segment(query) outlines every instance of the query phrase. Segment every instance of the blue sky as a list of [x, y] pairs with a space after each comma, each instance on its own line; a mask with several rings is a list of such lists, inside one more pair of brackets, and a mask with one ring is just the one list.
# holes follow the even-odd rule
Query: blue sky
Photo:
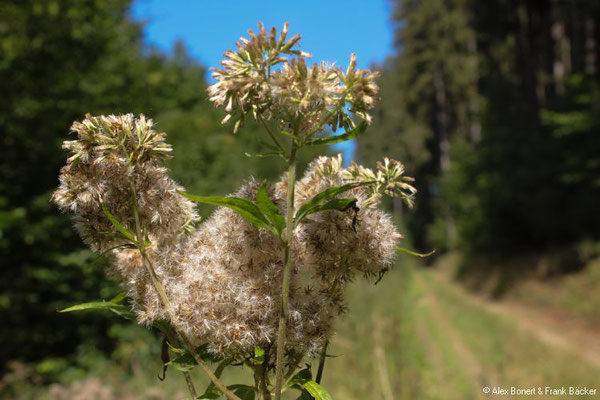
[[382, 62], [392, 49], [393, 32], [389, 21], [390, 4], [385, 0], [358, 0], [330, 1], [304, 0], [300, 1], [242, 0], [219, 1], [197, 0], [136, 0], [131, 13], [135, 19], [146, 21], [146, 41], [168, 51], [176, 39], [183, 39], [194, 57], [208, 67], [217, 66], [225, 49], [234, 49], [234, 43], [250, 28], [255, 29], [258, 21], [262, 21], [266, 27], [276, 26], [280, 29], [285, 21], [290, 22], [290, 34], [301, 33], [303, 37], [301, 44], [302, 50], [312, 53], [315, 60], [329, 60], [343, 67], [347, 65], [350, 53], [357, 53], [359, 66], [368, 67], [371, 62]]
[[[255, 29], [259, 20], [268, 28], [275, 26], [280, 30], [284, 22], [290, 22], [290, 34], [302, 33], [300, 48], [312, 54], [315, 61], [327, 60], [345, 68], [352, 52], [357, 53], [359, 67], [366, 68], [374, 62], [383, 62], [392, 51], [393, 30], [389, 20], [391, 6], [387, 0], [347, 0], [343, 1], [309, 0], [296, 1], [250, 0], [209, 1], [205, 0], [136, 0], [132, 9], [133, 19], [145, 21], [145, 41], [165, 51], [170, 51], [175, 40], [182, 38], [192, 56], [208, 67], [217, 66], [224, 51], [235, 48], [234, 43], [242, 36], [247, 36], [247, 28]], [[344, 153], [351, 152], [352, 146], [343, 146]]]

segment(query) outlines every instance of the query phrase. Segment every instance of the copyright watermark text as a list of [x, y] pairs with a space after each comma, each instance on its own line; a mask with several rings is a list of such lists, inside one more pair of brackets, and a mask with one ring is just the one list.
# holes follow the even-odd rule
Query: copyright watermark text
[[598, 393], [598, 389], [594, 388], [574, 386], [569, 386], [553, 387], [549, 386], [541, 387], [543, 386], [533, 387], [505, 387], [495, 386], [489, 387], [487, 386], [482, 389], [483, 393], [492, 396], [532, 396], [536, 395], [553, 396], [596, 396]]

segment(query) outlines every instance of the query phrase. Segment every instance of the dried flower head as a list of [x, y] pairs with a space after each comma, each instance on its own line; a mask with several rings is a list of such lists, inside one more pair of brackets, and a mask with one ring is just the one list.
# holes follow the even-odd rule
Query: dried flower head
[[[212, 351], [232, 355], [248, 354], [256, 346], [271, 346], [275, 343], [281, 294], [280, 280], [283, 268], [283, 244], [266, 230], [254, 227], [232, 210], [225, 208], [218, 208], [194, 233], [184, 238], [176, 247], [157, 254], [155, 260], [157, 272], [173, 305], [174, 324], [197, 344], [207, 343]], [[346, 195], [358, 198], [358, 210], [329, 211], [313, 214], [296, 228], [293, 241], [293, 262], [286, 350], [316, 352], [323, 340], [330, 336], [334, 317], [345, 311], [344, 288], [358, 274], [376, 276], [392, 266], [400, 236], [389, 215], [377, 209], [369, 201], [371, 194], [368, 186], [361, 186]], [[341, 168], [341, 156], [333, 157], [320, 157], [313, 161], [296, 188], [296, 208], [323, 190], [347, 182], [345, 170]], [[146, 277], [131, 275], [129, 281], [133, 289], [130, 294], [138, 308], [141, 321], [147, 323], [166, 316], [159, 299]], [[280, 183], [269, 188], [269, 196], [282, 212], [286, 209], [287, 188], [283, 177]], [[259, 184], [251, 179], [234, 196], [255, 200]], [[140, 263], [133, 256], [122, 256], [120, 263]], [[135, 267], [120, 266], [121, 270], [140, 271]]]
[[[152, 131], [152, 121], [127, 115], [119, 117], [87, 117], [83, 122], [72, 125], [79, 138], [64, 145], [72, 152], [60, 176], [61, 185], [53, 197], [60, 208], [74, 213], [78, 229], [84, 240], [97, 250], [112, 249], [115, 271], [127, 289], [140, 323], [149, 324], [155, 321], [169, 321], [196, 344], [207, 344], [213, 352], [239, 357], [250, 354], [256, 346], [275, 346], [282, 289], [280, 285], [284, 262], [283, 242], [267, 230], [253, 226], [229, 208], [218, 208], [195, 232], [182, 236], [177, 233], [197, 219], [193, 205], [176, 192], [183, 189], [168, 177], [162, 162], [170, 150], [162, 135]], [[402, 164], [387, 159], [378, 166], [377, 173], [356, 164], [344, 170], [340, 154], [336, 157], [320, 157], [313, 161], [296, 187], [294, 208], [298, 208], [327, 188], [353, 182], [362, 184], [342, 195], [357, 198], [356, 206], [345, 211], [330, 210], [312, 214], [296, 226], [292, 239], [292, 267], [287, 327], [286, 351], [298, 354], [314, 354], [331, 334], [334, 318], [346, 310], [344, 289], [357, 275], [376, 276], [391, 267], [400, 236], [389, 215], [375, 208], [381, 194], [398, 195], [415, 192], [405, 181]], [[124, 242], [102, 210], [104, 206], [128, 229], [133, 230], [132, 211], [135, 199], [142, 227], [152, 243], [145, 250], [170, 302], [169, 310], [160, 298], [138, 250], [124, 247], [112, 248]], [[276, 184], [268, 187], [268, 195], [283, 214], [288, 209], [286, 176]], [[251, 178], [233, 196], [255, 201], [259, 184]]]
[[152, 130], [152, 120], [148, 120], [142, 115], [137, 119], [131, 114], [118, 116], [103, 116], [95, 117], [87, 115], [83, 121], [74, 123], [71, 129], [77, 136], [77, 140], [63, 142], [63, 147], [71, 153], [66, 164], [61, 170], [59, 187], [53, 194], [53, 200], [62, 210], [74, 212], [76, 226], [83, 239], [94, 249], [102, 251], [126, 242], [103, 212], [103, 206], [119, 221], [133, 232], [134, 226], [132, 207], [132, 186], [135, 190], [141, 225], [151, 241], [159, 243], [173, 242], [181, 230], [190, 229], [197, 216], [193, 204], [176, 192], [183, 189], [167, 176], [167, 170], [161, 165], [172, 149], [164, 140], [165, 134]]
[[275, 27], [268, 34], [263, 25], [259, 22], [259, 33], [249, 30], [250, 39], [241, 38], [237, 45], [239, 51], [228, 51], [223, 55], [227, 58], [221, 62], [223, 68], [214, 70], [213, 76], [218, 82], [208, 88], [210, 99], [218, 106], [224, 107], [228, 114], [222, 122], [235, 121], [234, 132], [238, 130], [249, 113], [257, 121], [272, 121], [278, 124], [281, 130], [293, 130], [298, 136], [307, 137], [323, 130], [328, 126], [335, 131], [338, 128], [350, 129], [355, 126], [355, 116], [370, 123], [368, 111], [372, 109], [377, 99], [378, 88], [374, 81], [377, 75], [368, 70], [356, 69], [356, 55], [352, 55], [348, 69], [345, 73], [337, 67], [326, 63], [317, 64], [310, 67], [305, 62], [311, 55], [295, 49], [301, 36], [297, 35], [286, 41], [289, 24], [286, 23], [278, 38]]
[[[339, 197], [352, 197], [357, 199], [357, 209], [350, 209], [344, 212], [334, 211], [325, 211], [313, 215], [297, 230], [304, 247], [302, 251], [304, 262], [317, 271], [319, 275], [328, 280], [350, 281], [358, 271], [368, 276], [375, 276], [381, 272], [390, 268], [394, 259], [398, 242], [402, 237], [394, 226], [391, 216], [377, 209], [381, 195], [374, 192], [378, 185], [377, 174], [369, 173], [368, 169], [355, 164], [345, 169], [341, 169], [341, 154], [336, 157], [319, 157], [310, 164], [303, 178], [297, 182], [297, 199], [298, 207], [318, 193], [332, 186], [338, 186], [343, 184], [364, 182], [368, 183], [343, 194]], [[355, 176], [350, 172], [358, 169], [366, 172], [364, 176]]]
[[[140, 322], [146, 324], [171, 318], [171, 322], [196, 344], [208, 344], [211, 351], [232, 356], [248, 355], [257, 346], [265, 347], [273, 344], [276, 337], [281, 287], [274, 283], [281, 279], [283, 260], [283, 244], [268, 231], [254, 227], [229, 208], [219, 208], [192, 234], [184, 237], [175, 246], [165, 247], [152, 254], [155, 269], [171, 302], [171, 312], [166, 311], [151, 283], [148, 275], [143, 273], [141, 257], [132, 250], [116, 250], [116, 269], [124, 279]], [[333, 314], [337, 315], [338, 309], [333, 307], [337, 300], [322, 291], [306, 291], [310, 284], [303, 284], [299, 276], [304, 269], [302, 260], [296, 257], [294, 261], [296, 267], [291, 292], [287, 348], [302, 352], [315, 351], [330, 332]], [[259, 184], [251, 179], [232, 195], [254, 200]], [[277, 205], [286, 201], [272, 187], [269, 195]], [[301, 244], [294, 243], [296, 251]]]
[[414, 178], [403, 175], [405, 170], [403, 164], [395, 160], [385, 157], [383, 163], [377, 162], [377, 173], [370, 168], [366, 168], [353, 162], [351, 166], [344, 170], [342, 175], [345, 181], [350, 182], [362, 182], [369, 183], [367, 186], [370, 194], [368, 204], [379, 204], [381, 195], [386, 195], [390, 197], [400, 197], [409, 207], [413, 207], [414, 197], [417, 191], [410, 183], [414, 182]]

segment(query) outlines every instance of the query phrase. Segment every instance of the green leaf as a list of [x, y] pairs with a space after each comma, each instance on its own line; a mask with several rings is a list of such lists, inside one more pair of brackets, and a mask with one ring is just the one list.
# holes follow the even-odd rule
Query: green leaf
[[363, 122], [350, 131], [344, 134], [340, 135], [334, 135], [321, 138], [314, 138], [306, 141], [305, 144], [308, 145], [329, 145], [338, 143], [353, 139], [357, 137], [363, 133], [366, 129], [368, 125], [366, 122]]
[[314, 398], [316, 400], [332, 400], [332, 399], [328, 392], [319, 384], [312, 380], [309, 380], [303, 383], [302, 382], [302, 387], [308, 391]]
[[[360, 186], [367, 184], [361, 182], [359, 183], [351, 183], [339, 186], [333, 186], [319, 193], [299, 208], [294, 218], [294, 223], [297, 224], [308, 215], [314, 212], [321, 211], [315, 208], [321, 206], [327, 201], [342, 193], [346, 192]], [[330, 210], [336, 205], [342, 206], [342, 203], [332, 203]], [[342, 199], [347, 201], [352, 199]]]
[[235, 211], [246, 220], [253, 225], [259, 228], [264, 228], [274, 233], [276, 232], [270, 224], [268, 219], [261, 211], [257, 205], [246, 199], [234, 197], [212, 196], [198, 196], [179, 191], [180, 194], [195, 202], [199, 202], [218, 206], [227, 207]]
[[[177, 354], [181, 354], [179, 356], [172, 360], [165, 365], [170, 365], [177, 369], [181, 371], [189, 371], [194, 368], [197, 364], [196, 360], [189, 351], [185, 350], [182, 353], [181, 349], [174, 348], [169, 344], [170, 349]], [[221, 358], [212, 354], [207, 351], [208, 346], [205, 344], [196, 348], [196, 352], [203, 360], [211, 362], [215, 362], [221, 360]]]
[[131, 311], [129, 307], [121, 304], [117, 304], [112, 301], [107, 302], [105, 301], [97, 301], [95, 302], [91, 302], [79, 304], [58, 311], [62, 313], [67, 312], [72, 312], [94, 310], [107, 310], [112, 312], [126, 319], [135, 320], [135, 314]]
[[279, 237], [285, 226], [285, 222], [284, 217], [281, 213], [279, 209], [272, 201], [269, 197], [267, 192], [266, 183], [263, 183], [260, 187], [256, 195], [258, 207], [262, 213], [266, 216], [270, 223], [275, 229]]
[[281, 130], [280, 133], [291, 138], [295, 140], [296, 142], [301, 143], [302, 143], [303, 139], [300, 137], [284, 130]]
[[258, 365], [262, 364], [264, 362], [265, 350], [262, 348], [258, 346], [256, 346], [254, 352], [253, 362]]
[[185, 349], [176, 347], [173, 345], [168, 341], [167, 340], [167, 344], [169, 348], [171, 351], [172, 352], [179, 355], [183, 355], [187, 352], [186, 351]]
[[[301, 390], [303, 394], [297, 400], [303, 399], [302, 400], [314, 398], [316, 400], [331, 400], [331, 397], [323, 387], [314, 381], [312, 379], [312, 374], [309, 366], [308, 367], [298, 372], [286, 385], [286, 388], [291, 387]], [[309, 397], [307, 393], [311, 395]]]
[[327, 203], [314, 206], [307, 210], [307, 211], [303, 217], [304, 218], [309, 215], [320, 211], [331, 210], [345, 211], [351, 208], [356, 206], [357, 199], [353, 198], [346, 198], [336, 199], [338, 198], [327, 201]]
[[427, 257], [435, 253], [435, 249], [428, 253], [422, 254], [423, 253], [418, 253], [402, 247], [398, 247], [397, 246], [396, 251], [411, 255], [413, 256], [422, 257], [422, 258]]
[[242, 400], [254, 400], [256, 395], [256, 391], [254, 387], [246, 385], [240, 384], [233, 384], [235, 385], [230, 385], [226, 387], [230, 390]]
[[137, 242], [133, 234], [124, 227], [112, 214], [105, 205], [103, 202], [102, 207], [102, 209], [104, 213], [115, 227], [124, 237], [137, 244]]
[[245, 156], [249, 158], [253, 157], [260, 158], [276, 157], [285, 158], [282, 154], [277, 152], [263, 153], [258, 153], [254, 154], [246, 152], [245, 151]]
[[286, 384], [286, 388], [296, 385], [300, 385], [300, 387], [303, 382], [310, 380], [312, 380], [312, 373], [309, 365], [305, 368], [296, 373]]
[[112, 303], [117, 304], [118, 304], [122, 302], [127, 296], [127, 292], [123, 292], [119, 294], [109, 301]]

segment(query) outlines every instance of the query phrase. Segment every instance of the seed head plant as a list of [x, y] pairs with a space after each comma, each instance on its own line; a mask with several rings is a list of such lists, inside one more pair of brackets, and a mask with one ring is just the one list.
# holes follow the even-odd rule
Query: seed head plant
[[[356, 55], [352, 55], [346, 71], [325, 62], [308, 66], [310, 55], [297, 49], [300, 35], [287, 38], [287, 23], [280, 34], [259, 24], [259, 32], [249, 31], [249, 39], [241, 38], [235, 51], [226, 51], [221, 69], [214, 69], [215, 83], [207, 89], [211, 101], [227, 113], [222, 123], [232, 124], [234, 133], [240, 131], [248, 118], [263, 126], [272, 142], [264, 143], [268, 155], [282, 158], [288, 169], [278, 182], [268, 183], [249, 177], [234, 194], [224, 197], [191, 195], [169, 177], [163, 163], [173, 151], [145, 116], [90, 116], [71, 126], [77, 138], [62, 145], [70, 154], [60, 174], [60, 186], [52, 197], [61, 210], [73, 213], [76, 229], [91, 249], [110, 255], [113, 274], [119, 278], [127, 292], [111, 301], [80, 304], [63, 311], [105, 308], [159, 330], [164, 336], [162, 361], [183, 371], [193, 399], [279, 399], [284, 390], [301, 390], [301, 398], [330, 399], [320, 383], [328, 344], [336, 317], [346, 311], [344, 296], [346, 286], [358, 276], [379, 280], [392, 265], [398, 250], [401, 237], [388, 214], [378, 209], [382, 196], [399, 197], [411, 206], [416, 191], [400, 162], [386, 158], [373, 170], [354, 163], [345, 169], [340, 156], [315, 158], [299, 180], [296, 176], [296, 154], [304, 147], [338, 143], [361, 135], [371, 120], [369, 113], [377, 99], [376, 73], [356, 68]], [[253, 371], [254, 385], [226, 385], [220, 378], [224, 368], [245, 365]], [[187, 371], [198, 365], [212, 381], [203, 394], [198, 394]], [[219, 206], [208, 219], [200, 223], [194, 201]], [[312, 379], [311, 360], [319, 359], [316, 377]], [[343, 134], [331, 134], [342, 128]]]

